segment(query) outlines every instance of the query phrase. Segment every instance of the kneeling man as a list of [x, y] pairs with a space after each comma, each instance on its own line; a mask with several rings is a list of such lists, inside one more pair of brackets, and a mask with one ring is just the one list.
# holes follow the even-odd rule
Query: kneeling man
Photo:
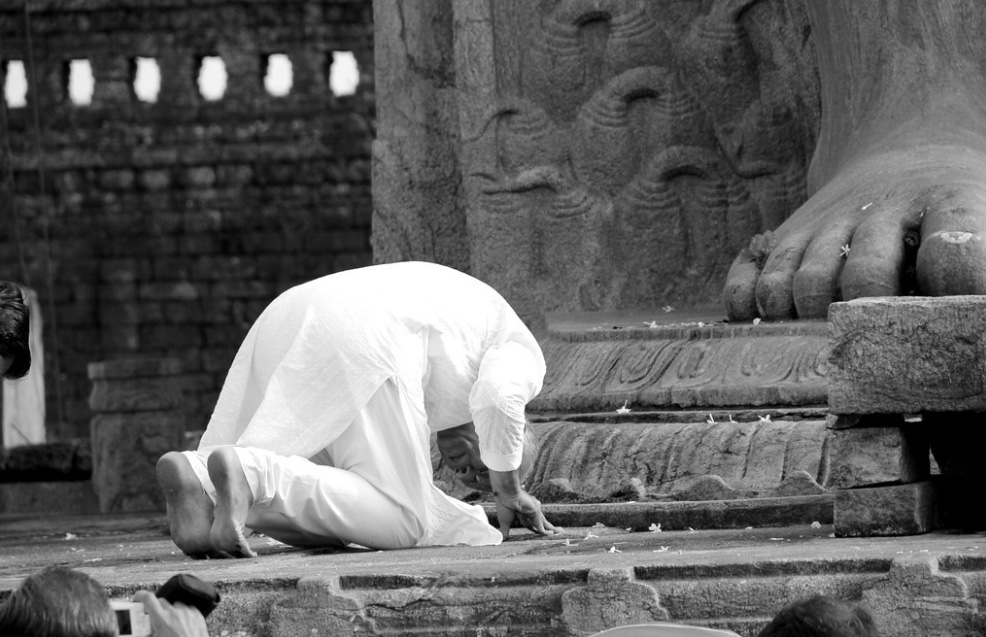
[[[256, 556], [245, 539], [248, 528], [296, 547], [321, 547], [354, 543], [376, 549], [455, 544], [494, 545], [505, 539], [515, 518], [539, 535], [557, 532], [542, 514], [539, 502], [524, 490], [520, 480], [534, 458], [526, 437], [525, 405], [541, 390], [546, 363], [535, 338], [496, 290], [467, 275], [437, 264], [413, 262], [373, 266], [334, 274], [289, 289], [271, 303], [254, 324], [237, 353], [197, 452], [169, 452], [158, 462], [158, 478], [166, 496], [172, 539], [189, 556]], [[464, 482], [493, 491], [501, 530], [490, 525], [482, 509], [449, 497], [434, 486], [429, 442], [435, 432], [444, 458]]]

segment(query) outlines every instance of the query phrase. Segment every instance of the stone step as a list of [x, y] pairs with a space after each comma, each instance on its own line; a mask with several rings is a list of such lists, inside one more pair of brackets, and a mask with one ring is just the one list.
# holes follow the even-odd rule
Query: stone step
[[127, 598], [139, 589], [154, 589], [175, 573], [190, 573], [215, 584], [224, 598], [208, 621], [211, 635], [285, 637], [300, 635], [426, 635], [585, 636], [608, 627], [661, 620], [731, 629], [745, 637], [754, 637], [776, 611], [792, 600], [819, 593], [866, 603], [874, 613], [882, 633], [905, 637], [936, 635], [971, 637], [982, 633], [982, 592], [986, 583], [986, 564], [980, 535], [930, 534], [907, 538], [835, 538], [831, 525], [716, 531], [701, 530], [631, 532], [613, 526], [567, 527], [564, 536], [541, 538], [519, 529], [500, 547], [431, 547], [396, 551], [292, 549], [258, 536], [249, 541], [260, 557], [253, 560], [190, 560], [179, 553], [164, 533], [165, 518], [110, 515], [23, 520], [0, 519], [0, 598], [17, 586], [21, 579], [53, 562], [79, 568], [103, 583], [113, 597]]

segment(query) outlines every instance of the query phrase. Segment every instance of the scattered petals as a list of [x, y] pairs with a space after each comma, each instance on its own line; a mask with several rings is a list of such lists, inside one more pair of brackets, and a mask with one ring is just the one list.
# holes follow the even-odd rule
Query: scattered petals
[[616, 411], [617, 414], [626, 414], [631, 412], [631, 409], [627, 407], [628, 401], [625, 401], [622, 407], [618, 408]]
[[844, 258], [848, 257], [851, 249], [849, 244], [848, 243], [840, 247], [841, 252], [840, 256]]
[[657, 533], [662, 532], [661, 525], [660, 523], [652, 523], [649, 528], [649, 530], [653, 533]]

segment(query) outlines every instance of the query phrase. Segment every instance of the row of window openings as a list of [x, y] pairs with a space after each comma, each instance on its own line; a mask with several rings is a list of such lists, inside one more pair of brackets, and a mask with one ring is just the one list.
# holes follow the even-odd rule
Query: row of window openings
[[[351, 52], [338, 51], [332, 53], [332, 62], [329, 68], [329, 88], [335, 96], [354, 95], [359, 83], [359, 73], [355, 58]], [[206, 101], [220, 101], [225, 94], [227, 86], [227, 71], [222, 58], [217, 56], [204, 56], [200, 62], [197, 77], [198, 90]], [[67, 68], [67, 93], [70, 101], [75, 105], [84, 106], [91, 104], [95, 84], [89, 60], [78, 59], [69, 61]], [[141, 102], [152, 103], [157, 102], [161, 80], [160, 69], [155, 59], [139, 57], [134, 60], [133, 71], [133, 93]], [[293, 69], [289, 56], [282, 54], [273, 54], [266, 57], [264, 84], [266, 90], [272, 97], [282, 97], [290, 94], [293, 83]], [[6, 63], [4, 71], [4, 98], [8, 107], [19, 108], [27, 105], [28, 83], [24, 62], [19, 60], [11, 60]]]

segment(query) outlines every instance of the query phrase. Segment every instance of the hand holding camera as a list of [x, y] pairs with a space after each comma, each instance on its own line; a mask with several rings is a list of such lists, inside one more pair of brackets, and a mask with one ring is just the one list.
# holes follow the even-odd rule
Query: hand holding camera
[[148, 591], [140, 591], [135, 594], [133, 602], [113, 600], [112, 605], [117, 615], [120, 637], [208, 637], [205, 617], [216, 607], [221, 597], [212, 585], [188, 574], [181, 574], [170, 578], [154, 595]]

